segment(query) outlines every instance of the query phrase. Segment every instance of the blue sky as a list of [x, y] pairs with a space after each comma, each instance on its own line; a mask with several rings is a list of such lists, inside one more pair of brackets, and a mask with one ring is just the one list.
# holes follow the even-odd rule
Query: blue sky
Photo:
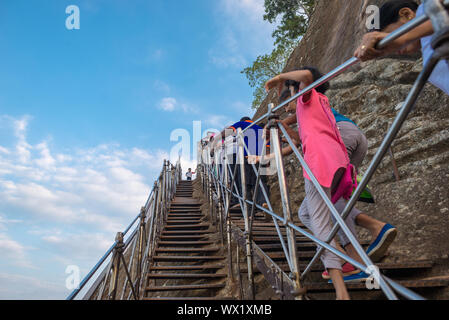
[[[145, 202], [162, 162], [179, 142], [169, 140], [173, 132], [188, 132], [193, 137], [193, 121], [200, 121], [202, 131], [211, 128], [220, 129], [246, 115], [252, 116], [251, 105], [252, 91], [240, 70], [249, 65], [257, 56], [272, 51], [272, 26], [263, 21], [263, 0], [170, 1], [116, 0], [0, 0], [0, 293], [0, 299], [63, 299], [71, 292], [65, 288], [67, 265], [79, 265], [83, 277], [113, 242], [115, 233], [124, 229]], [[80, 30], [68, 30], [64, 24], [68, 16], [64, 11], [68, 5], [77, 5], [80, 10]], [[183, 154], [183, 167], [195, 166], [194, 157]]]

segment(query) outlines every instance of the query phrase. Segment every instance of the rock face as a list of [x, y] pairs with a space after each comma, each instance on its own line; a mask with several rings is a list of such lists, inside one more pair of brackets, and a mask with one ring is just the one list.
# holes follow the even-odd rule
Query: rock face
[[[366, 12], [367, 6], [374, 5], [380, 6], [386, 0], [347, 0], [343, 1], [333, 0], [316, 0], [317, 4], [310, 22], [310, 26], [299, 46], [295, 49], [286, 65], [285, 71], [289, 71], [297, 67], [306, 65], [315, 66], [324, 72], [330, 71], [351, 57], [364, 33], [367, 17]], [[278, 99], [273, 91], [255, 114], [255, 118], [267, 112], [267, 104]]]
[[[385, 157], [369, 185], [375, 194], [376, 204], [356, 204], [359, 209], [378, 219], [395, 225], [399, 231], [398, 237], [391, 247], [387, 261], [407, 261], [419, 259], [435, 259], [440, 265], [439, 273], [448, 273], [449, 261], [449, 97], [429, 83], [420, 97], [415, 109], [403, 126], [392, 146], [401, 181], [395, 179], [390, 154]], [[369, 139], [369, 151], [362, 167], [362, 173], [374, 155], [422, 67], [422, 61], [419, 56], [411, 57], [389, 57], [361, 64], [331, 81], [331, 88], [327, 93], [331, 104], [336, 110], [354, 120]], [[316, 65], [325, 73], [350, 58], [364, 32], [365, 8], [371, 4], [380, 4], [385, 1], [367, 1], [361, 0], [327, 1], [318, 1], [309, 31], [290, 59], [285, 71], [304, 65]], [[304, 196], [302, 169], [294, 156], [289, 156], [285, 160], [288, 183], [293, 212], [297, 210]], [[276, 212], [282, 212], [277, 178], [273, 175], [270, 179], [271, 196]], [[267, 104], [271, 102], [277, 104], [277, 94], [272, 91], [253, 119], [265, 113]], [[369, 237], [365, 230], [360, 230], [360, 238]]]

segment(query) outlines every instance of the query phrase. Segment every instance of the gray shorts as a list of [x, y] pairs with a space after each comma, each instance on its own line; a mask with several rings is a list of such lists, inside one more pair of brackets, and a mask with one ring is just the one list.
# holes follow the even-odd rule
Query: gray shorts
[[367, 153], [368, 149], [368, 142], [364, 134], [356, 125], [351, 122], [346, 121], [343, 121], [336, 123], [343, 141], [347, 149], [348, 154], [350, 161], [356, 168], [358, 170], [362, 163]]
[[[333, 225], [331, 216], [332, 214], [320, 194], [311, 181], [305, 178], [305, 188], [306, 196], [298, 212], [299, 218], [306, 227], [321, 241], [326, 241], [329, 235]], [[341, 269], [342, 265], [342, 260], [336, 255], [327, 250], [325, 250], [321, 256], [321, 259], [326, 269], [332, 268], [335, 269]], [[323, 188], [329, 199], [331, 195], [330, 188]], [[336, 246], [335, 240], [332, 240], [331, 245]]]
[[[329, 210], [311, 182], [306, 179], [306, 196], [298, 211], [298, 215], [303, 224], [315, 234], [319, 239], [326, 239], [330, 230], [328, 226], [324, 226], [331, 220], [335, 223], [335, 220]], [[362, 163], [367, 153], [368, 147], [368, 143], [366, 138], [362, 131], [355, 125], [351, 122], [346, 121], [342, 121], [337, 123], [342, 139], [345, 144], [351, 163], [358, 169]], [[352, 233], [356, 236], [355, 219], [362, 212], [354, 207], [345, 220], [345, 222]], [[336, 256], [329, 253], [324, 257], [323, 262], [327, 269], [330, 265], [334, 268], [337, 262]], [[343, 248], [351, 242], [340, 228], [338, 235]], [[340, 199], [334, 206], [341, 215], [347, 203], [345, 199]], [[334, 182], [339, 182], [338, 172], [337, 172]], [[320, 226], [317, 230], [316, 226]]]

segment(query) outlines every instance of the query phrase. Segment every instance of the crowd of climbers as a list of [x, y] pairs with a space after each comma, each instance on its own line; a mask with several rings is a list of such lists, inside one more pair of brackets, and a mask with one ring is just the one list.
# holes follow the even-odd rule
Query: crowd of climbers
[[[302, 147], [304, 159], [328, 197], [332, 200], [338, 212], [342, 213], [347, 203], [348, 190], [352, 192], [354, 179], [367, 153], [368, 145], [365, 135], [355, 123], [332, 108], [325, 94], [330, 84], [325, 83], [286, 105], [284, 110], [288, 115], [286, 119], [280, 121], [297, 147]], [[390, 33], [417, 16], [424, 14], [423, 6], [411, 0], [391, 0], [380, 8], [380, 30], [366, 34], [354, 55], [362, 61], [373, 59], [391, 53], [408, 54], [421, 49], [425, 64], [434, 52], [430, 44], [433, 32], [432, 23], [428, 21], [394, 41], [382, 50], [375, 49], [376, 44]], [[275, 157], [270, 153], [269, 136], [267, 129], [252, 123], [250, 118], [244, 117], [240, 121], [225, 129], [218, 135], [212, 136], [208, 142], [212, 151], [210, 159], [215, 159], [213, 151], [225, 152], [219, 158], [228, 157], [232, 173], [237, 164], [235, 181], [241, 196], [240, 166], [237, 160], [238, 143], [235, 138], [239, 130], [244, 130], [252, 124], [244, 133], [245, 144], [249, 152], [244, 151], [244, 169], [246, 177], [247, 198], [252, 199], [257, 177], [251, 164], [264, 164]], [[329, 209], [306, 173], [303, 169], [306, 195], [298, 211], [300, 221], [319, 239], [325, 242], [335, 222]], [[397, 229], [388, 223], [377, 220], [355, 208], [349, 213], [345, 222], [356, 237], [356, 225], [368, 230], [372, 236], [372, 242], [366, 252], [373, 262], [378, 262], [384, 255], [397, 234]], [[321, 257], [325, 270], [321, 276], [334, 285], [337, 299], [350, 299], [344, 282], [361, 281], [370, 277], [326, 249]], [[323, 76], [316, 67], [301, 67], [291, 72], [283, 73], [269, 80], [264, 87], [268, 91], [277, 87], [280, 103], [284, 102]], [[449, 95], [449, 69], [446, 61], [441, 61], [428, 80]], [[363, 264], [362, 260], [343, 231], [338, 232], [339, 243], [335, 238], [331, 244], [338, 249]], [[263, 194], [260, 190], [256, 199], [256, 204], [267, 207]], [[281, 150], [283, 156], [293, 153], [292, 147], [288, 145]], [[231, 206], [238, 207], [240, 202], [234, 196], [231, 201]], [[267, 193], [266, 176], [262, 174], [261, 181]], [[222, 174], [222, 162], [220, 162], [216, 174]], [[265, 147], [266, 152], [261, 156]]]

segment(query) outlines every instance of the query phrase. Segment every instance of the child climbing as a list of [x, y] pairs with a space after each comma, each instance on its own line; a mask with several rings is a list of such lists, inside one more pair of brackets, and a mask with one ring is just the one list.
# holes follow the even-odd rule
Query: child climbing
[[[367, 251], [368, 254], [373, 262], [377, 262], [382, 258], [397, 235], [397, 230], [391, 225], [372, 218], [366, 214], [361, 212], [357, 208], [353, 208], [345, 221], [352, 233], [356, 236], [356, 225], [366, 229], [370, 232], [373, 240]], [[333, 113], [341, 136], [347, 150], [350, 161], [358, 171], [366, 155], [368, 146], [366, 137], [353, 121], [342, 115], [332, 108]], [[354, 268], [351, 264], [345, 263], [342, 267], [344, 282], [348, 281], [363, 280], [367, 275]], [[339, 233], [340, 243], [351, 258], [363, 263], [352, 244], [342, 230], [340, 229]], [[279, 102], [281, 103], [290, 98], [292, 94], [296, 94], [299, 90], [299, 84], [291, 81], [286, 82], [287, 89], [283, 91]], [[297, 124], [296, 115], [294, 114], [285, 119], [282, 123], [286, 128], [293, 124]], [[345, 199], [341, 198], [334, 204], [338, 212], [342, 213], [347, 203]], [[293, 101], [285, 107], [285, 112], [290, 113], [295, 112], [297, 102]], [[292, 130], [286, 129], [295, 142], [298, 138], [298, 134]], [[291, 147], [287, 147], [283, 149], [284, 156], [292, 153]], [[329, 279], [329, 274], [325, 271], [322, 278]], [[317, 73], [316, 78], [321, 77]], [[299, 213], [304, 209], [300, 208]], [[305, 206], [304, 201], [302, 206]]]
[[[349, 165], [349, 161], [344, 144], [336, 127], [336, 123], [327, 98], [324, 94], [329, 85], [326, 83], [298, 98], [296, 109], [296, 117], [298, 125], [298, 134], [296, 142], [301, 141], [305, 160], [311, 170], [326, 194], [330, 199], [333, 191], [337, 189], [344, 172]], [[332, 228], [331, 212], [304, 170], [306, 196], [301, 212], [301, 220], [306, 221], [314, 235], [320, 240], [325, 241], [329, 235]], [[320, 74], [316, 68], [304, 67], [299, 70], [279, 75], [268, 81], [265, 86], [267, 91], [277, 87], [280, 94], [285, 82], [290, 79], [299, 83], [299, 89], [304, 89], [316, 80], [315, 74]], [[337, 299], [350, 299], [343, 279], [341, 259], [326, 249], [321, 257], [322, 261], [330, 276], [335, 289]], [[335, 239], [330, 242], [334, 247], [338, 246]]]
[[193, 174], [195, 174], [195, 172], [192, 172], [192, 170], [190, 167], [186, 173], [186, 176], [188, 181], [191, 181], [192, 179]]

